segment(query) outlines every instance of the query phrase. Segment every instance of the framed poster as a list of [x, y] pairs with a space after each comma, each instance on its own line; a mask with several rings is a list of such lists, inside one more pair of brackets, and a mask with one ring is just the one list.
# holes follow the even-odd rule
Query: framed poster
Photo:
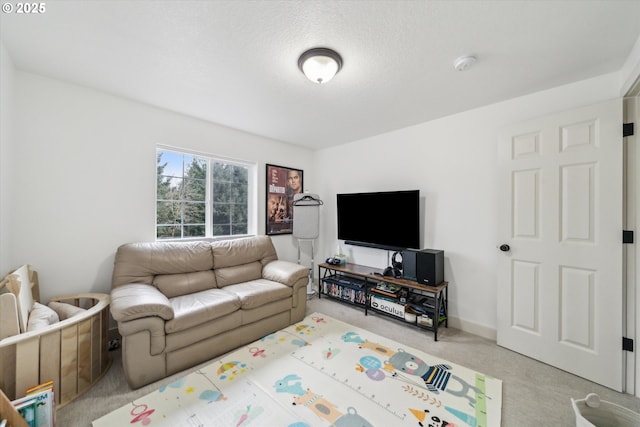
[[293, 230], [293, 199], [294, 195], [303, 192], [303, 171], [298, 169], [274, 165], [266, 164], [266, 235], [292, 234]]

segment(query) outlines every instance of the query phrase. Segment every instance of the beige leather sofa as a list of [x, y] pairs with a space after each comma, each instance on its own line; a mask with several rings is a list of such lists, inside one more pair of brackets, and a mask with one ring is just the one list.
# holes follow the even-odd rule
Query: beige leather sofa
[[125, 244], [118, 248], [115, 258], [111, 296], [111, 311], [122, 337], [122, 355], [125, 374], [131, 388], [137, 388], [246, 344], [303, 319], [306, 307], [306, 288], [308, 281], [308, 267], [277, 259], [277, 254], [270, 238], [265, 235], [247, 238], [214, 242], [161, 242]]

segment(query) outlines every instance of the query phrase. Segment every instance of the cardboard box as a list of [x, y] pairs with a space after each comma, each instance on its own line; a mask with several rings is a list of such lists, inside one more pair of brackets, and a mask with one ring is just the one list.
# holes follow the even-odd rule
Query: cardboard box
[[405, 308], [403, 305], [390, 301], [371, 295], [371, 307], [377, 310], [382, 311], [397, 317], [404, 319]]

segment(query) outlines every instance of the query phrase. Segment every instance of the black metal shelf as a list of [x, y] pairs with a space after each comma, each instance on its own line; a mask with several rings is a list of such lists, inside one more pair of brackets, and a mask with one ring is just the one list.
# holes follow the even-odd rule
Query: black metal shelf
[[[326, 297], [363, 308], [366, 316], [369, 310], [382, 315], [396, 320], [434, 333], [434, 340], [437, 341], [438, 330], [441, 325], [448, 327], [448, 283], [444, 282], [437, 286], [431, 287], [422, 285], [416, 282], [398, 278], [382, 277], [378, 270], [367, 267], [351, 264], [337, 266], [323, 263], [318, 266], [319, 285], [319, 298]], [[400, 303], [388, 295], [373, 290], [380, 281], [399, 286], [406, 290], [405, 294], [409, 303]], [[407, 305], [416, 315], [416, 322], [410, 322], [397, 314], [404, 313]], [[385, 307], [388, 311], [376, 308], [371, 301], [375, 296], [377, 307]], [[431, 319], [432, 325], [423, 324]]]

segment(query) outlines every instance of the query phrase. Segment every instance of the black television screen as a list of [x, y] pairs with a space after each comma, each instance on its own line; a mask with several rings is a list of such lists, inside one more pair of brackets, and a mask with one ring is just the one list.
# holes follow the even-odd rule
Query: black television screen
[[338, 240], [344, 240], [348, 244], [392, 250], [400, 250], [408, 248], [420, 248], [420, 225], [419, 190], [360, 193], [337, 194], [337, 210]]

